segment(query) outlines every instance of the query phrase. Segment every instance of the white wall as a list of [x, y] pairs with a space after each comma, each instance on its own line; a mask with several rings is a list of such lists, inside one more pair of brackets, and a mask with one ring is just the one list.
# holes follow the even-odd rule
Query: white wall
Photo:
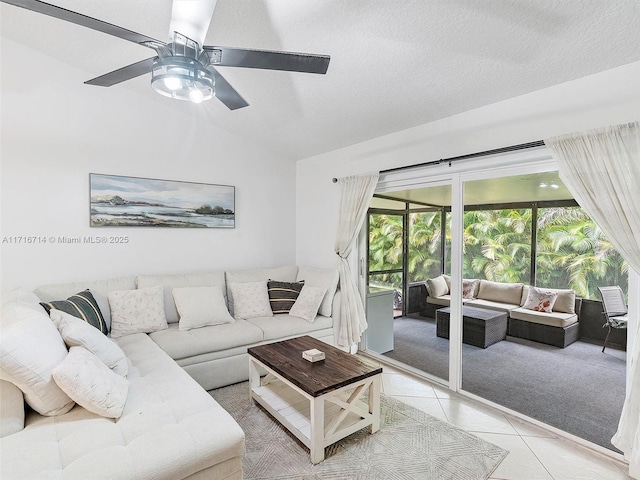
[[297, 263], [319, 266], [335, 266], [335, 260], [333, 251], [339, 200], [339, 186], [331, 182], [332, 178], [403, 166], [543, 139], [556, 135], [614, 124], [640, 120], [640, 61], [628, 65], [528, 94], [366, 142], [297, 162], [296, 199]]
[[[249, 142], [198, 122], [199, 108], [210, 108], [205, 104], [198, 106], [139, 94], [123, 87], [100, 88], [82, 85], [91, 75], [6, 39], [2, 39], [1, 158], [1, 277], [3, 290], [18, 285], [29, 287], [52, 282], [105, 278], [138, 273], [164, 273], [270, 266], [295, 263], [295, 165], [291, 160], [274, 155]], [[230, 185], [236, 186], [236, 229], [123, 228], [89, 228], [89, 172]], [[26, 235], [50, 237], [97, 235], [129, 236], [128, 245], [8, 244], [6, 238]]]

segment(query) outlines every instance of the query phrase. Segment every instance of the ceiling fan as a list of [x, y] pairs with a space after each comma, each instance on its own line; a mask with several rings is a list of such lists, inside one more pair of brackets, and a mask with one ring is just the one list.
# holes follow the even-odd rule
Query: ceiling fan
[[37, 0], [0, 0], [5, 3], [50, 16], [118, 37], [154, 50], [156, 55], [87, 81], [86, 84], [108, 87], [148, 73], [152, 73], [151, 86], [157, 92], [168, 97], [200, 103], [215, 96], [232, 111], [249, 105], [224, 78], [215, 67], [227, 66], [325, 74], [328, 68], [330, 57], [326, 55], [246, 49], [203, 45], [205, 37], [217, 0], [174, 0], [170, 29], [172, 42], [167, 43], [85, 15]]

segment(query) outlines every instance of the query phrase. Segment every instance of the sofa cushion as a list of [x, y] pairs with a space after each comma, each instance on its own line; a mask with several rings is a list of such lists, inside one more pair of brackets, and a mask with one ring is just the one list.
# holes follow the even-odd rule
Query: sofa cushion
[[106, 323], [110, 330], [111, 313], [107, 296], [109, 292], [119, 290], [131, 290], [136, 288], [136, 279], [132, 276], [106, 280], [56, 284], [40, 286], [33, 291], [43, 302], [48, 302], [68, 297], [80, 291], [88, 289], [90, 290], [98, 305]]
[[163, 286], [157, 286], [134, 290], [114, 291], [109, 293], [108, 297], [112, 315], [111, 336], [115, 338], [136, 333], [149, 333], [167, 328], [163, 296], [164, 292]]
[[304, 285], [304, 281], [300, 282], [284, 282], [269, 280], [267, 284], [268, 293], [271, 309], [274, 314], [283, 313], [288, 313], [298, 297]]
[[223, 287], [219, 285], [211, 287], [186, 287], [174, 288], [172, 294], [180, 317], [179, 324], [179, 330], [187, 330], [226, 323], [232, 323], [235, 321], [228, 311], [223, 293]]
[[439, 297], [449, 294], [449, 287], [443, 275], [430, 279], [428, 279], [426, 284], [429, 292], [429, 296], [434, 297]]
[[23, 393], [26, 401], [36, 412], [48, 416], [60, 415], [70, 410], [75, 403], [57, 386], [52, 376], [52, 371], [67, 355], [67, 349], [58, 331], [42, 307], [36, 310], [33, 305], [22, 302], [12, 302], [3, 305], [0, 323], [0, 379], [8, 381], [18, 386]]
[[300, 266], [297, 276], [297, 281], [304, 281], [307, 286], [323, 288], [325, 292], [322, 302], [319, 308], [319, 314], [328, 317], [332, 315], [332, 302], [339, 283], [339, 274], [337, 269], [323, 268]]
[[535, 311], [520, 307], [510, 311], [510, 317], [516, 319], [546, 325], [558, 327], [565, 327], [573, 324], [577, 322], [578, 318], [576, 314], [557, 312], [548, 313]]
[[81, 319], [107, 336], [109, 331], [103, 316], [97, 303], [89, 289], [77, 293], [64, 300], [56, 300], [48, 302], [41, 302], [41, 304], [50, 316], [52, 309], [60, 310]]
[[477, 298], [480, 299], [506, 304], [511, 304], [515, 306], [520, 306], [523, 287], [523, 283], [509, 283], [495, 282], [487, 280], [480, 280], [480, 284]]
[[474, 299], [466, 300], [462, 303], [465, 305], [499, 311], [508, 313], [514, 309], [520, 307], [516, 304], [506, 303], [486, 300], [479, 298]]
[[228, 305], [231, 315], [235, 317], [234, 301], [231, 295], [230, 283], [241, 283], [263, 281], [273, 280], [287, 282], [295, 282], [298, 271], [298, 267], [294, 265], [267, 269], [240, 270], [225, 272]]
[[309, 322], [299, 317], [296, 317], [289, 314], [279, 314], [272, 317], [263, 317], [248, 319], [247, 321], [260, 329], [263, 333], [265, 341], [272, 341], [294, 336], [309, 334], [315, 331], [331, 328], [333, 324], [332, 318], [318, 315], [313, 322]]
[[554, 292], [536, 287], [529, 287], [527, 299], [521, 307], [530, 310], [548, 313], [552, 313], [551, 312], [558, 296], [558, 294]]
[[273, 313], [271, 309], [266, 281], [259, 281], [255, 282], [233, 283], [229, 285], [231, 292], [231, 297], [234, 303], [234, 318], [239, 319], [244, 319], [265, 316], [272, 316]]
[[165, 316], [168, 323], [177, 323], [179, 320], [179, 316], [172, 293], [174, 288], [187, 287], [208, 287], [219, 286], [223, 287], [223, 294], [226, 300], [227, 294], [225, 286], [225, 279], [223, 271], [213, 271], [211, 272], [204, 272], [185, 274], [151, 275], [138, 275], [137, 280], [137, 284], [138, 288], [145, 288], [160, 285], [164, 287], [164, 300]]
[[25, 414], [24, 397], [22, 391], [15, 385], [8, 381], [0, 380], [0, 438], [13, 434], [20, 431], [24, 428], [25, 418]]
[[152, 333], [148, 336], [155, 342], [172, 358], [176, 360], [214, 352], [228, 350], [233, 348], [251, 345], [263, 341], [263, 332], [246, 320], [240, 319], [231, 324], [225, 324], [204, 327], [196, 330], [180, 331], [177, 324], [171, 324], [168, 329]]
[[309, 285], [305, 285], [290, 311], [290, 315], [302, 318], [309, 322], [313, 322], [319, 312], [318, 311], [325, 295], [326, 289], [321, 287], [314, 287]]
[[72, 399], [87, 410], [98, 415], [109, 418], [120, 418], [126, 401], [129, 384], [128, 380], [115, 373], [93, 353], [80, 346], [73, 346], [63, 361], [54, 368], [52, 374], [58, 386]]
[[65, 312], [58, 310], [52, 310], [50, 316], [53, 323], [57, 328], [67, 347], [80, 346], [96, 355], [107, 367], [111, 369], [117, 374], [121, 376], [126, 377], [128, 370], [128, 363], [124, 353], [116, 343], [82, 320]]

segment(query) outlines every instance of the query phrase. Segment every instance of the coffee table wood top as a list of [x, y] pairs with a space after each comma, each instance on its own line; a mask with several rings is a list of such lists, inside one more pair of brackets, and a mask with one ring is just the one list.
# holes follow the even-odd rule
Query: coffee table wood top
[[[362, 360], [357, 356], [349, 354], [310, 336], [304, 336], [251, 348], [247, 349], [250, 355], [310, 395], [316, 397], [360, 380], [382, 373], [382, 369]], [[325, 360], [318, 362], [309, 362], [302, 357], [302, 351], [316, 348], [325, 353]]]

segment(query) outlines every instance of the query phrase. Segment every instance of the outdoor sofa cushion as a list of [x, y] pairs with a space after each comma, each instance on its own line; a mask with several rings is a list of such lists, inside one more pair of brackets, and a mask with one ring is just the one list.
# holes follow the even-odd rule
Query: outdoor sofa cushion
[[578, 316], [574, 313], [550, 312], [552, 313], [538, 312], [521, 307], [511, 310], [509, 314], [511, 318], [540, 324], [558, 327], [564, 327], [576, 323], [578, 320]]
[[508, 283], [496, 282], [485, 280], [481, 280], [477, 297], [479, 299], [506, 304], [511, 304], [519, 307], [521, 304], [523, 285], [522, 283]]
[[[546, 288], [543, 290], [546, 290], [557, 293], [558, 295], [552, 309], [553, 312], [557, 312], [575, 314], [575, 307], [576, 295], [574, 290], [570, 289], [558, 289]], [[526, 301], [528, 296], [529, 286], [524, 286], [523, 289], [520, 306], [523, 306]]]

